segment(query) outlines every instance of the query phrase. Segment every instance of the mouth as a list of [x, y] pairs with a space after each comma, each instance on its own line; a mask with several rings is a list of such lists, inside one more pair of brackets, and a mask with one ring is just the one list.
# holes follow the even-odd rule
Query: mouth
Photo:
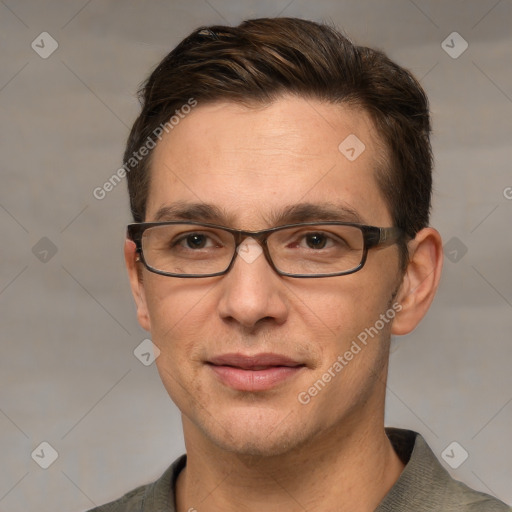
[[266, 353], [250, 356], [236, 353], [223, 355], [214, 357], [207, 361], [207, 364], [222, 384], [239, 391], [262, 391], [269, 390], [299, 374], [306, 365], [283, 355]]

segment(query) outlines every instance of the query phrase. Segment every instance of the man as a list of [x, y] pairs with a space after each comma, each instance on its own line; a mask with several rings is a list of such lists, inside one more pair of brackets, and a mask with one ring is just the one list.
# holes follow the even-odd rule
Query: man
[[161, 353], [155, 361], [166, 390], [181, 411], [187, 455], [178, 459], [157, 482], [134, 490], [116, 502], [94, 509], [100, 511], [323, 511], [504, 511], [510, 508], [495, 499], [451, 479], [417, 432], [384, 428], [384, 407], [390, 336], [410, 333], [425, 315], [437, 290], [442, 264], [442, 244], [439, 233], [428, 226], [431, 190], [430, 121], [426, 96], [415, 78], [379, 52], [354, 45], [332, 28], [307, 21], [283, 18], [250, 20], [237, 27], [213, 27], [196, 30], [160, 63], [141, 90], [142, 111], [130, 134], [124, 159], [134, 223], [128, 229], [125, 256], [139, 321]]

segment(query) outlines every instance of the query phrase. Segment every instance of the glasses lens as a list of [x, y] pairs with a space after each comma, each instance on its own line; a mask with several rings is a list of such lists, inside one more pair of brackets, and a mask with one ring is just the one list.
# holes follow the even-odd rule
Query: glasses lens
[[359, 266], [363, 258], [364, 250], [364, 239], [362, 231], [357, 227], [351, 226], [319, 224], [312, 226], [299, 226], [276, 231], [270, 236], [267, 242], [273, 261], [278, 270], [288, 274], [316, 275], [323, 274], [334, 274], [354, 270]]
[[232, 234], [223, 230], [194, 225], [178, 224], [151, 227], [144, 231], [142, 239], [142, 248], [146, 264], [153, 269], [167, 273], [187, 275], [192, 274], [201, 275], [212, 274], [224, 271], [228, 266], [235, 251], [235, 242]]

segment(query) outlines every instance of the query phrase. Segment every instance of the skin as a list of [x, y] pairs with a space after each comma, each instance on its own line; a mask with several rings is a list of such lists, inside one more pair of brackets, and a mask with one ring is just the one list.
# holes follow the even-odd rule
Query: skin
[[[437, 289], [442, 263], [442, 244], [438, 232], [426, 227], [409, 244], [410, 262], [404, 274], [400, 271], [397, 245], [371, 250], [363, 270], [350, 275], [318, 279], [297, 279], [276, 275], [263, 256], [248, 264], [239, 256], [228, 275], [201, 279], [170, 278], [149, 272], [135, 259], [134, 244], [126, 241], [125, 256], [140, 325], [149, 332], [162, 353], [155, 362], [168, 393], [181, 411], [188, 459], [177, 483], [177, 507], [179, 511], [278, 510], [373, 511], [396, 481], [403, 468], [384, 432], [384, 406], [390, 335], [410, 333], [426, 313]], [[176, 203], [208, 203], [219, 208], [224, 218], [203, 220], [241, 229], [260, 230], [287, 222], [275, 216], [285, 207], [306, 202], [312, 204], [341, 204], [357, 213], [362, 223], [383, 227], [392, 226], [390, 211], [374, 177], [384, 151], [370, 118], [362, 110], [284, 95], [270, 105], [249, 107], [225, 101], [199, 105], [154, 149], [146, 221], [154, 221], [160, 208]], [[213, 356], [235, 352], [247, 354], [270, 352], [287, 356], [305, 365], [301, 371], [269, 391], [241, 392], [222, 384], [206, 362]], [[309, 389], [350, 346], [360, 333], [377, 321], [393, 304], [401, 304], [401, 311], [305, 406], [297, 400], [298, 393]], [[349, 134], [356, 134], [367, 149], [352, 163], [337, 148]]]

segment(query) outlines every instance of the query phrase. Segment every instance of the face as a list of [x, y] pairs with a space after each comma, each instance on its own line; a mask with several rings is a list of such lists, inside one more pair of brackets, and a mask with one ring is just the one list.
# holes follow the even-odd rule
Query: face
[[[300, 279], [276, 275], [262, 254], [255, 259], [237, 257], [231, 271], [224, 276], [196, 279], [165, 277], [143, 269], [140, 281], [132, 264], [131, 279], [141, 325], [150, 332], [161, 353], [156, 362], [164, 385], [184, 416], [185, 438], [192, 437], [239, 454], [280, 454], [319, 438], [341, 426], [346, 432], [372, 422], [382, 422], [387, 355], [395, 292], [401, 283], [397, 246], [370, 250], [365, 267], [352, 275], [324, 278]], [[362, 111], [312, 100], [284, 97], [267, 106], [250, 108], [228, 102], [199, 105], [154, 148], [146, 221], [192, 219], [247, 230], [259, 230], [293, 222], [343, 220], [384, 227], [392, 226], [391, 215], [376, 181], [378, 162], [382, 161], [382, 148], [369, 117]], [[337, 147], [352, 133], [366, 145], [364, 151], [352, 162]], [[134, 258], [133, 248], [127, 248], [127, 259]], [[310, 205], [308, 216], [304, 217], [304, 204]]]

